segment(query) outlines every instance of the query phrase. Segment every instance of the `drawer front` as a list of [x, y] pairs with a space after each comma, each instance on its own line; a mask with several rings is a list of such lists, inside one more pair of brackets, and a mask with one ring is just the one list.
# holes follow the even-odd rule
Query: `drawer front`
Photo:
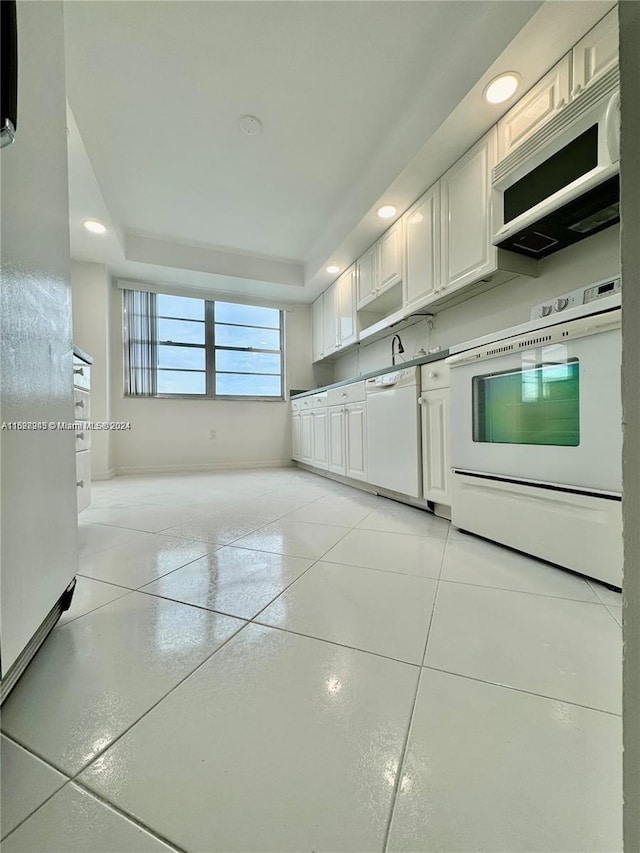
[[89, 389], [90, 387], [90, 366], [84, 363], [74, 363], [73, 368], [73, 383], [75, 387]]
[[90, 392], [78, 388], [74, 388], [74, 402], [75, 420], [88, 420], [90, 417]]
[[85, 450], [76, 454], [76, 475], [77, 497], [77, 510], [78, 512], [90, 505], [91, 485], [91, 455], [89, 450]]
[[91, 446], [91, 431], [86, 428], [86, 422], [82, 422], [76, 421], [75, 440], [76, 452], [79, 452], [89, 450]]
[[328, 405], [337, 405], [355, 402], [365, 402], [365, 382], [361, 381], [338, 388], [332, 389], [328, 392]]
[[302, 401], [300, 400], [292, 400], [291, 403], [291, 411], [294, 412], [300, 411]]
[[300, 402], [300, 410], [303, 411], [308, 410], [313, 408], [313, 398], [310, 396], [303, 398]]
[[327, 391], [321, 394], [313, 395], [313, 408], [325, 408], [328, 404], [328, 398]]
[[450, 367], [442, 360], [421, 366], [421, 387], [423, 391], [434, 390], [449, 387], [450, 383]]

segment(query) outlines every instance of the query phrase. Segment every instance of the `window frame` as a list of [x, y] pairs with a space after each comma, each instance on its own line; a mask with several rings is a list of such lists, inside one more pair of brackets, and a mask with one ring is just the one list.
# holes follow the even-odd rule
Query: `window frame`
[[[159, 318], [181, 320], [198, 323], [204, 323], [204, 344], [199, 344], [161, 340], [158, 335], [156, 345], [159, 359], [160, 347], [168, 345], [205, 350], [205, 394], [181, 393], [157, 393], [146, 398], [209, 400], [260, 402], [286, 402], [285, 387], [285, 310], [269, 306], [263, 306], [242, 302], [235, 303], [227, 299], [215, 300], [189, 296], [204, 302], [204, 320], [195, 320], [191, 318], [168, 317], [160, 314], [156, 306], [155, 317], [156, 325]], [[216, 363], [216, 354], [218, 350], [237, 352], [252, 352], [278, 355], [280, 360], [280, 395], [224, 395], [215, 393]], [[278, 341], [278, 350], [247, 347], [217, 346], [215, 342], [215, 302], [245, 305], [252, 307], [267, 307], [278, 311], [279, 316]], [[160, 368], [156, 362], [155, 370], [157, 387], [158, 372], [165, 369], [177, 372], [194, 373], [202, 373], [203, 371], [185, 368]], [[267, 328], [276, 331], [275, 327], [266, 327], [235, 323], [218, 323], [222, 325], [236, 325], [242, 328]], [[221, 371], [221, 373], [232, 373], [236, 375], [258, 375], [239, 371]], [[143, 395], [127, 394], [127, 385], [125, 376], [124, 389], [124, 396], [135, 398]], [[127, 330], [125, 325], [122, 343], [126, 345]], [[183, 294], [158, 293], [158, 295], [174, 296]], [[263, 374], [269, 376], [275, 376], [279, 374]]]

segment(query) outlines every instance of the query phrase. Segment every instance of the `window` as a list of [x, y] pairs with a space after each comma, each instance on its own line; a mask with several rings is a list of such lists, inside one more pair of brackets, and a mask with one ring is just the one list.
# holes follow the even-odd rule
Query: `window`
[[283, 399], [283, 314], [279, 309], [170, 295], [124, 290], [125, 365], [126, 393], [131, 396], [181, 396], [235, 399]]

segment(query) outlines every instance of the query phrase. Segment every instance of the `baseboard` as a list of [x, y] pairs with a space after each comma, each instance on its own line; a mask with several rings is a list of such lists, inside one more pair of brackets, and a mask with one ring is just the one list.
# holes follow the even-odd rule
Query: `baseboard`
[[93, 472], [92, 470], [91, 477], [92, 481], [102, 481], [109, 480], [116, 476], [116, 468], [111, 468], [106, 471], [100, 472]]
[[153, 466], [117, 466], [114, 474], [121, 476], [128, 476], [156, 474], [193, 473], [212, 471], [241, 470], [271, 468], [285, 468], [292, 467], [293, 463], [290, 459], [258, 461], [223, 463]]

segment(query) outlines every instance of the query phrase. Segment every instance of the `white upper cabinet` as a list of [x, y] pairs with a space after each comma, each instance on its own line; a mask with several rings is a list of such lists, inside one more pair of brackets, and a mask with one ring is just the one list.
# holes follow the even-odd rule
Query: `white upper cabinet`
[[497, 267], [497, 249], [492, 245], [491, 186], [491, 173], [497, 158], [497, 129], [495, 125], [486, 135], [463, 156], [441, 179], [441, 229], [442, 267], [441, 285], [436, 292], [457, 290], [494, 272]]
[[375, 299], [376, 295], [376, 266], [377, 248], [374, 243], [357, 261], [356, 266], [357, 292], [357, 309], [359, 310], [363, 308]]
[[337, 316], [337, 325], [338, 341], [341, 348], [356, 342], [357, 338], [357, 332], [355, 302], [355, 264], [340, 276], [336, 283], [336, 294], [335, 305]]
[[618, 63], [618, 12], [616, 6], [573, 48], [573, 71], [572, 96], [576, 97]]
[[554, 117], [570, 101], [570, 87], [571, 59], [569, 53], [558, 63], [510, 109], [498, 123], [498, 159], [502, 160], [534, 133]]
[[403, 303], [405, 308], [414, 309], [431, 299], [440, 283], [440, 186], [439, 181], [423, 195], [404, 216], [405, 256], [404, 295]]
[[313, 362], [317, 361], [323, 358], [324, 354], [323, 335], [324, 311], [324, 294], [322, 294], [312, 303], [312, 327], [313, 349]]
[[402, 233], [403, 221], [399, 220], [377, 241], [376, 286], [376, 295], [379, 295], [402, 281], [403, 254]]
[[331, 355], [339, 348], [337, 314], [337, 282], [335, 282], [323, 294], [323, 326], [324, 358]]

